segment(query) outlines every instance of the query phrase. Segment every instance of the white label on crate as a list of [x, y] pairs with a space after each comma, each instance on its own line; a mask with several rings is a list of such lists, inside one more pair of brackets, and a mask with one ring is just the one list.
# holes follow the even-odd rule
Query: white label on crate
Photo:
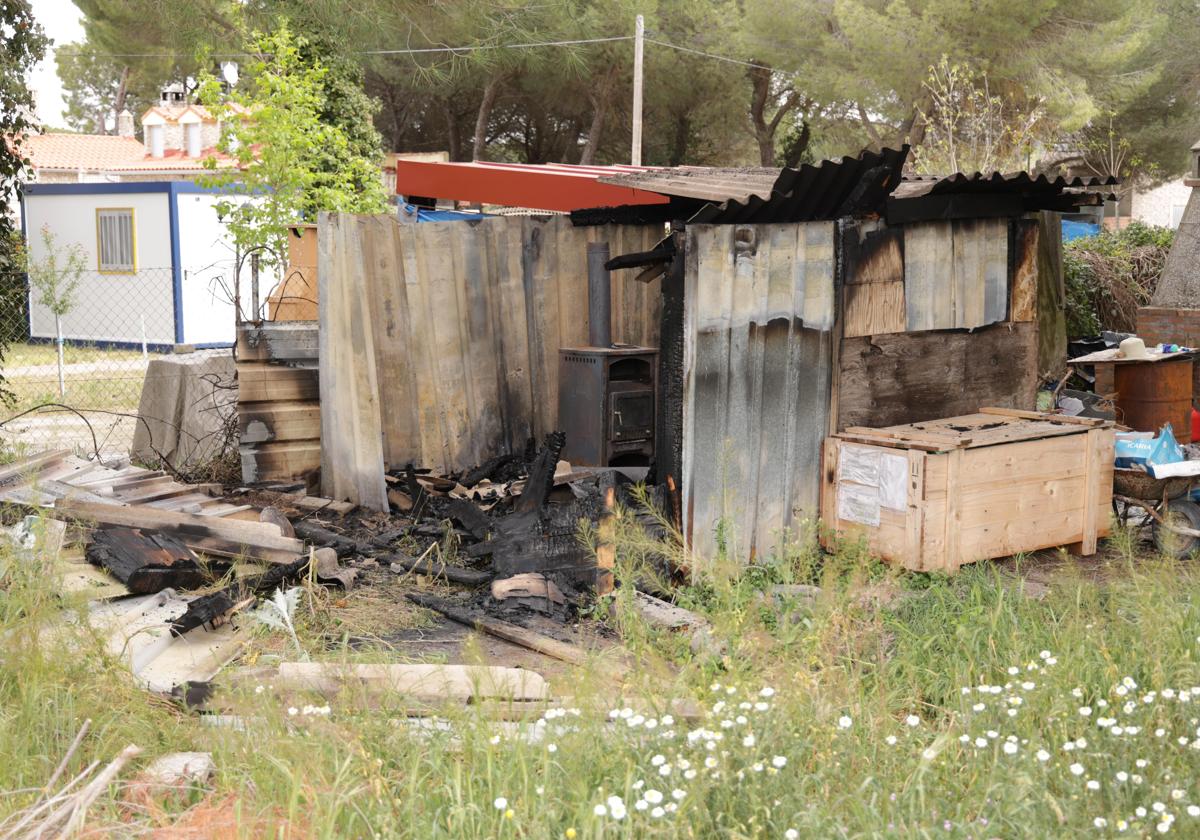
[[907, 456], [890, 453], [882, 453], [880, 457], [880, 502], [883, 507], [894, 510], [903, 511], [907, 510], [907, 498], [909, 479], [909, 466]]
[[876, 527], [880, 524], [880, 504], [878, 488], [848, 483], [838, 485], [838, 516], [840, 520]]
[[838, 480], [852, 482], [873, 487], [879, 487], [880, 457], [881, 453], [879, 449], [847, 444], [843, 444], [840, 450], [838, 464]]

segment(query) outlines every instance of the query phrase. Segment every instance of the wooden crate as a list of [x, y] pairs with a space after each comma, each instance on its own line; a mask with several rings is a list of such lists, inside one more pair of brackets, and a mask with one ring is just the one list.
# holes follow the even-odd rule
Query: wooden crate
[[886, 561], [919, 571], [953, 571], [965, 563], [1064, 545], [1085, 556], [1096, 551], [1098, 538], [1109, 533], [1115, 435], [1111, 422], [986, 407], [977, 414], [879, 429], [850, 428], [825, 440], [821, 506], [824, 540], [828, 548], [837, 536], [865, 535], [870, 549]]

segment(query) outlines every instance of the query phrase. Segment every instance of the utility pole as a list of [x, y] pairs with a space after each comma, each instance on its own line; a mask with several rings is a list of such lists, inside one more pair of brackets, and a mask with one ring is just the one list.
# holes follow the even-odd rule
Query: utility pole
[[642, 150], [642, 127], [644, 60], [644, 16], [636, 15], [634, 55], [632, 122], [632, 141], [631, 164], [635, 166], [641, 166]]

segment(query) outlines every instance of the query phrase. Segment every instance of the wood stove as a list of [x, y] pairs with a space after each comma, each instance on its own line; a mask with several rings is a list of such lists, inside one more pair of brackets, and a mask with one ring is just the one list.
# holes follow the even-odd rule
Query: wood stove
[[559, 427], [567, 433], [562, 457], [573, 465], [594, 466], [637, 466], [650, 464], [654, 451], [657, 351], [647, 347], [605, 347], [562, 348], [560, 352], [559, 383]]
[[589, 243], [588, 248], [589, 346], [560, 348], [559, 381], [559, 426], [567, 435], [562, 457], [576, 466], [649, 466], [654, 454], [657, 352], [654, 348], [611, 344], [611, 293], [607, 263], [609, 255], [608, 243]]

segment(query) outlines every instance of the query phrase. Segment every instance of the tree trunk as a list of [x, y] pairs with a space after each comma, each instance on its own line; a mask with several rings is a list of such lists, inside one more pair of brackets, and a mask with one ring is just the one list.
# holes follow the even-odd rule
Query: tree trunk
[[769, 97], [772, 72], [769, 67], [758, 66], [750, 69], [748, 73], [752, 87], [752, 96], [750, 113], [755, 139], [759, 148], [761, 166], [773, 168], [775, 159], [773, 132], [770, 131], [765, 115], [767, 101]]
[[607, 114], [610, 109], [613, 89], [616, 73], [616, 66], [609, 66], [589, 97], [592, 107], [592, 117], [587, 136], [587, 140], [581, 153], [579, 161], [579, 165], [591, 165], [594, 161], [606, 122]]
[[504, 80], [504, 74], [499, 74], [490, 77], [484, 89], [482, 99], [477, 111], [473, 142], [473, 160], [480, 161], [485, 159], [488, 123], [500, 89]]
[[119, 85], [114, 105], [115, 114], [118, 116], [125, 110], [127, 97], [130, 69], [127, 65], [122, 68]]
[[690, 120], [685, 114], [676, 119], [672, 150], [669, 161], [669, 166], [680, 166], [686, 161], [690, 134]]
[[54, 312], [56, 339], [59, 394], [60, 398], [65, 398], [65, 380], [63, 339], [60, 315], [56, 312]]
[[461, 141], [457, 118], [451, 106], [448, 102], [443, 102], [443, 111], [446, 122], [447, 130], [447, 141], [449, 157], [451, 161], [457, 161], [461, 160]]
[[750, 112], [752, 126], [760, 154], [760, 165], [767, 167], [775, 167], [775, 136], [784, 117], [801, 106], [803, 100], [796, 90], [791, 89], [777, 107], [774, 115], [768, 119], [766, 112], [771, 96], [772, 68], [760, 64], [749, 70], [748, 74], [752, 87], [752, 96]]

